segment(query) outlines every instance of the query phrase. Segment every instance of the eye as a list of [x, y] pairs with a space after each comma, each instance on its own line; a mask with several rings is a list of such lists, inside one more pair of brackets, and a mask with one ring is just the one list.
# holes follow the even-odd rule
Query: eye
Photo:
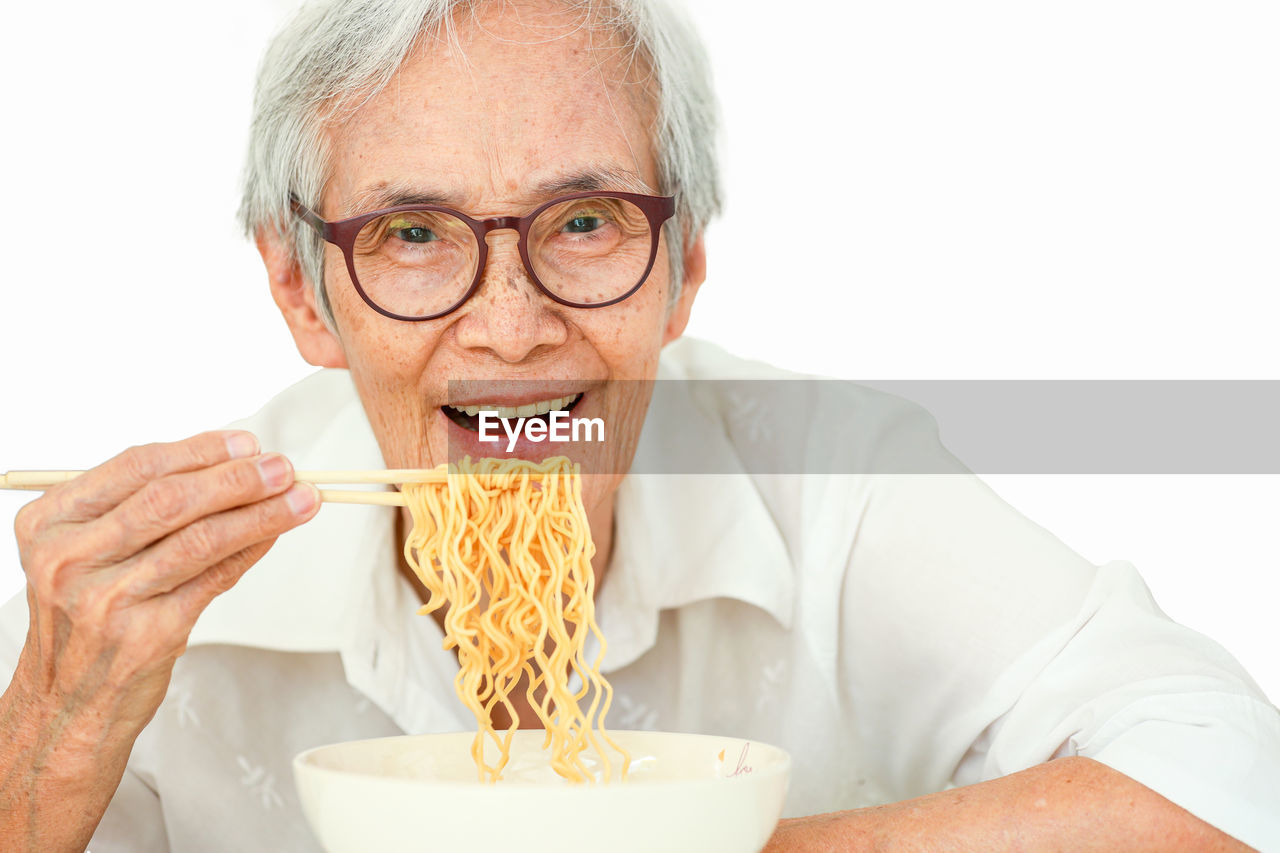
[[392, 222], [388, 230], [391, 235], [405, 242], [412, 243], [428, 243], [439, 239], [435, 232], [423, 225], [404, 220]]
[[589, 233], [603, 227], [606, 223], [605, 217], [589, 212], [580, 212], [567, 220], [562, 230], [567, 233]]

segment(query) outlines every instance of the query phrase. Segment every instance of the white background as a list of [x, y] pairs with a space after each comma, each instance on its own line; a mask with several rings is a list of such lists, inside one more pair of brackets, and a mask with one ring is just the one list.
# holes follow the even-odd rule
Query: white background
[[[1060, 5], [1012, 0], [856, 2], [778, 6], [727, 0], [697, 0], [692, 8], [710, 45], [724, 106], [727, 212], [709, 234], [710, 273], [689, 331], [741, 353], [795, 369], [850, 378], [1278, 378], [1274, 294], [1280, 284], [1280, 7], [1270, 0], [1090, 0]], [[77, 3], [22, 3], [7, 11], [0, 69], [6, 79], [0, 214], [4, 265], [0, 336], [0, 468], [90, 467], [132, 443], [181, 437], [250, 413], [284, 385], [307, 373], [270, 301], [255, 252], [233, 223], [253, 72], [263, 45], [290, 1], [230, 0], [215, 5], [149, 1]], [[1280, 490], [1276, 477], [1003, 477], [990, 480], [1010, 501], [1093, 561], [1132, 560], [1169, 614], [1217, 638], [1243, 660], [1273, 699], [1280, 695], [1280, 631], [1272, 623], [1280, 555], [1275, 536]], [[19, 589], [22, 577], [11, 535], [0, 537], [0, 598]], [[27, 495], [0, 492], [5, 529]]]

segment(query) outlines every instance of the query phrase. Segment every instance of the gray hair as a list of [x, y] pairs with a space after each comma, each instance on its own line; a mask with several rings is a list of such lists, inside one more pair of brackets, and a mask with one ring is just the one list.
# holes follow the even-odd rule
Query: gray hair
[[[389, 82], [425, 34], [451, 30], [453, 12], [474, 0], [318, 0], [304, 4], [270, 43], [258, 74], [239, 216], [247, 235], [269, 227], [279, 234], [314, 287], [324, 320], [333, 329], [333, 314], [323, 281], [323, 242], [311, 228], [301, 227], [292, 215], [290, 193], [314, 205], [327, 182], [330, 168], [327, 128], [344, 120]], [[564, 0], [567, 6], [598, 17], [610, 34], [648, 67], [656, 87], [656, 131], [652, 140], [658, 167], [659, 192], [676, 196], [676, 212], [666, 229], [674, 301], [680, 291], [684, 244], [702, 233], [710, 219], [720, 211], [721, 196], [716, 155], [717, 110], [705, 51], [690, 22], [663, 0]]]

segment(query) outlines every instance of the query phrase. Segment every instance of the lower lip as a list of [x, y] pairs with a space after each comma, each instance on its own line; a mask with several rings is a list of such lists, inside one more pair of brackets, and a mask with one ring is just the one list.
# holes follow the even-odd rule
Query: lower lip
[[[529, 440], [522, 429], [513, 446], [505, 429], [500, 424], [497, 431], [498, 441], [481, 441], [478, 432], [474, 432], [459, 425], [446, 416], [443, 411], [437, 410], [437, 415], [446, 423], [449, 461], [455, 461], [463, 457], [508, 459], [515, 458], [538, 462], [550, 457], [569, 454], [574, 442], [558, 442], [548, 439], [537, 442]], [[580, 417], [586, 402], [585, 395], [574, 408], [572, 417]]]

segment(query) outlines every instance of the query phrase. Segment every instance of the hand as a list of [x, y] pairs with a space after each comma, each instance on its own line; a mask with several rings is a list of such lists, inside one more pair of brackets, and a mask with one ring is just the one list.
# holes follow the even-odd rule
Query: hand
[[318, 506], [318, 494], [312, 486], [294, 484], [291, 464], [280, 454], [258, 455], [257, 438], [246, 432], [214, 432], [176, 443], [134, 448], [48, 493], [22, 509], [15, 524], [21, 560], [28, 580], [31, 627], [24, 656], [30, 674], [38, 675], [38, 692], [68, 711], [105, 692], [113, 697], [113, 717], [141, 729], [163, 698], [174, 661], [183, 651], [196, 618], [216, 595], [230, 588], [272, 545], [276, 536], [313, 516]]
[[[80, 804], [100, 816], [121, 776], [134, 740], [158, 708], [196, 619], [214, 597], [229, 588], [270, 548], [278, 535], [313, 517], [319, 506], [319, 493], [310, 485], [293, 483], [292, 465], [280, 454], [259, 455], [257, 438], [246, 432], [209, 432], [184, 441], [134, 448], [49, 492], [20, 511], [15, 524], [21, 562], [27, 576], [31, 627], [3, 708], [11, 741], [4, 750], [8, 767], [5, 800], [21, 788], [34, 811], [46, 812], [51, 803], [37, 792], [84, 785], [86, 773], [108, 792], [81, 798]], [[26, 767], [28, 779], [13, 788], [15, 770]], [[101, 800], [99, 809], [84, 800]]]

